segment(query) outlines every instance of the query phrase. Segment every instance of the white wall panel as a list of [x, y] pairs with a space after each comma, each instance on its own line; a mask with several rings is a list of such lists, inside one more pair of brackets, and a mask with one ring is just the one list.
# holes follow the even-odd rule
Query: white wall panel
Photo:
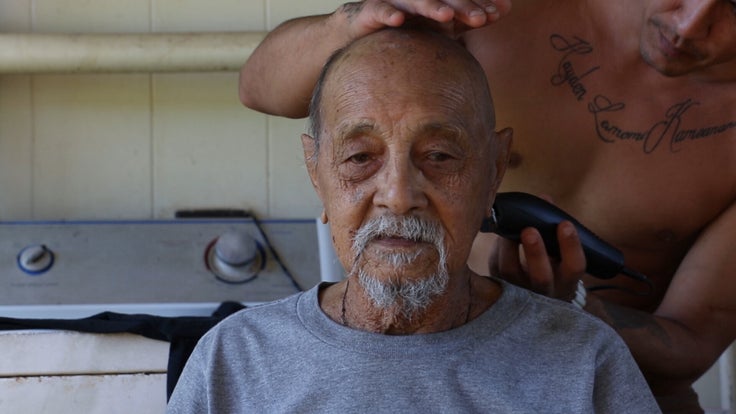
[[31, 5], [29, 0], [17, 0], [13, 1], [9, 0], [5, 0], [0, 2], [0, 33], [5, 32], [23, 32], [31, 30]]
[[266, 215], [268, 211], [267, 189], [266, 116], [246, 109], [239, 103], [237, 95], [237, 75], [228, 73], [204, 74], [183, 74], [155, 75], [153, 128], [154, 142], [154, 171], [155, 217], [172, 218], [175, 209], [223, 207], [253, 209], [261, 215]]
[[340, 5], [347, 1], [331, 0], [295, 1], [291, 0], [268, 0], [268, 30], [272, 29], [284, 21], [293, 18], [307, 15], [331, 13]]
[[72, 219], [143, 218], [150, 216], [151, 196], [150, 109], [149, 75], [106, 75], [54, 76], [35, 76], [33, 92], [34, 112], [34, 219]]
[[321, 204], [314, 190], [305, 167], [300, 135], [306, 131], [306, 120], [293, 120], [276, 117], [269, 117], [269, 195], [271, 215], [277, 217], [316, 217], [322, 211]]
[[153, 31], [160, 32], [220, 31], [242, 31], [247, 30], [260, 31], [265, 30], [264, 18], [265, 14], [264, 0], [209, 0], [205, 1], [199, 0], [152, 0], [153, 22]]
[[150, 28], [150, 0], [32, 0], [32, 6], [33, 30], [39, 32], [66, 32], [70, 33], [89, 32], [105, 33], [124, 32], [147, 32]]
[[33, 131], [31, 104], [31, 77], [21, 75], [19, 76], [0, 76], [0, 220], [16, 217], [28, 217], [32, 209], [32, 160]]

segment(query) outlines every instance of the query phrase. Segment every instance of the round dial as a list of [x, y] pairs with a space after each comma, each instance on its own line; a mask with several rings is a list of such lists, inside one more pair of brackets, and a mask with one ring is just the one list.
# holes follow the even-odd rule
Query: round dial
[[36, 275], [46, 272], [53, 266], [54, 260], [54, 253], [46, 246], [42, 244], [38, 244], [36, 245], [29, 245], [21, 250], [17, 257], [17, 262], [20, 269], [24, 272], [29, 274]]
[[265, 266], [265, 252], [261, 245], [249, 234], [244, 231], [230, 230], [218, 237], [208, 248], [206, 255], [207, 267], [220, 279], [229, 283], [243, 283], [254, 279]]

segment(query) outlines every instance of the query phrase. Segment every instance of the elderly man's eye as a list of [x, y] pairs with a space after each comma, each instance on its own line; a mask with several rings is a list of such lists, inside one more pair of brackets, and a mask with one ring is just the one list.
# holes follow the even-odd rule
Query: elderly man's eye
[[447, 174], [456, 174], [465, 167], [467, 155], [457, 151], [436, 151], [429, 151], [423, 154], [422, 170], [429, 176], [436, 174], [446, 175]]
[[357, 164], [363, 164], [368, 162], [371, 160], [371, 156], [369, 154], [365, 153], [360, 153], [352, 155], [348, 159], [348, 161]]
[[363, 180], [369, 177], [374, 172], [378, 165], [376, 155], [370, 152], [361, 152], [350, 155], [346, 155], [343, 162], [339, 165], [338, 174], [341, 180], [352, 182], [355, 182]]
[[452, 156], [446, 153], [440, 152], [432, 152], [427, 155], [427, 158], [431, 161], [436, 162], [440, 162], [449, 160], [454, 158]]

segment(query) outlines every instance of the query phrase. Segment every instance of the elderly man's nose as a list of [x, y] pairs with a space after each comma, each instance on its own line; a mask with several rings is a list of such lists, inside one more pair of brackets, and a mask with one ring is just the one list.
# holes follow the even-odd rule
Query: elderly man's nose
[[692, 2], [687, 6], [684, 6], [676, 23], [676, 31], [679, 38], [683, 40], [690, 39], [700, 39], [708, 36], [714, 22], [718, 18], [718, 14], [723, 12], [718, 10], [717, 6], [720, 0], [702, 0], [704, 1]]
[[378, 181], [378, 187], [375, 196], [374, 201], [376, 205], [389, 209], [395, 214], [405, 214], [417, 209], [424, 208], [427, 204], [427, 200], [425, 195], [421, 186], [422, 177], [420, 172], [409, 165], [398, 163], [386, 169]]

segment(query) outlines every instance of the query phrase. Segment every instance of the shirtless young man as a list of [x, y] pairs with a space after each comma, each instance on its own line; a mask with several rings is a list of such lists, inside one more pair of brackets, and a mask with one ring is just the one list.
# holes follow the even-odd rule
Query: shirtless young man
[[[641, 296], [614, 289], [596, 290], [588, 294], [586, 310], [612, 325], [627, 342], [665, 412], [700, 410], [690, 386], [736, 338], [736, 255], [732, 250], [736, 240], [736, 0], [568, 0], [564, 1], [514, 0], [511, 13], [509, 1], [429, 0], [370, 0], [344, 5], [331, 15], [307, 17], [287, 22], [272, 32], [244, 65], [241, 75], [241, 99], [245, 105], [264, 112], [293, 117], [306, 116], [309, 96], [326, 57], [352, 39], [381, 28], [427, 19], [442, 23], [439, 28], [460, 39], [483, 65], [493, 90], [499, 124], [514, 126], [513, 154], [501, 191], [520, 191], [547, 196], [624, 253], [628, 266], [648, 276], [655, 286], [650, 294]], [[502, 276], [547, 295], [568, 300], [581, 276], [580, 254], [569, 225], [560, 225], [559, 233], [563, 260], [549, 262], [538, 234], [529, 228], [522, 235], [526, 266], [520, 266], [516, 246], [481, 235], [476, 242], [474, 269], [483, 270], [491, 252], [493, 269]], [[604, 284], [641, 292], [647, 287], [622, 275], [606, 282], [586, 275], [581, 277], [588, 288]]]

